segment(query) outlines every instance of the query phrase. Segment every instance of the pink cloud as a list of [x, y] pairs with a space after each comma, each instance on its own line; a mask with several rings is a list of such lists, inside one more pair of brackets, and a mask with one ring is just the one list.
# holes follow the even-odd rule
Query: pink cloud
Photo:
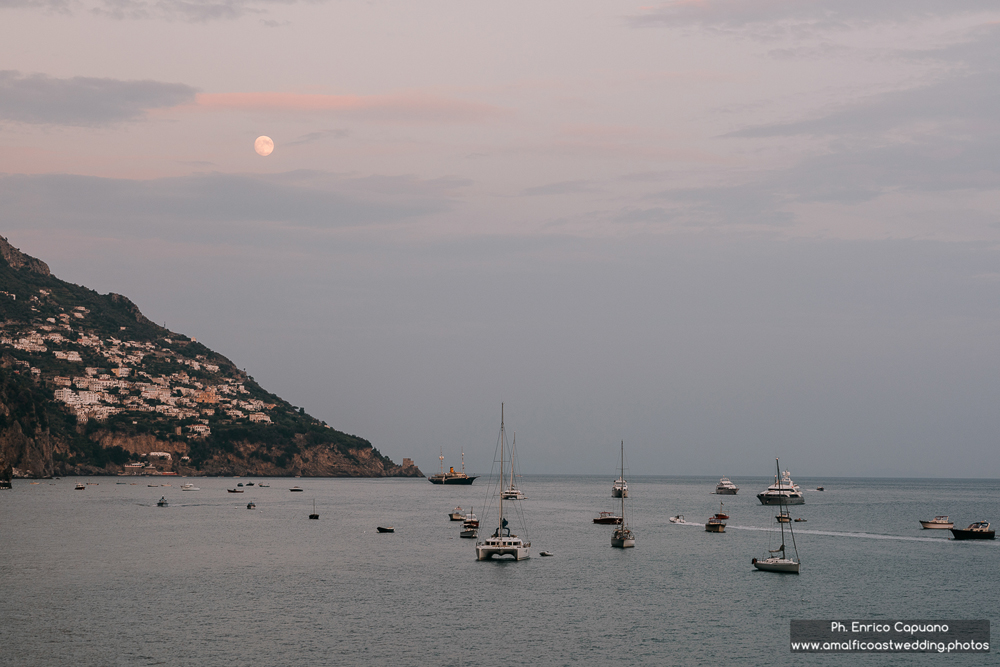
[[373, 121], [446, 122], [483, 122], [511, 114], [508, 110], [487, 104], [445, 98], [417, 92], [386, 95], [341, 95], [268, 92], [251, 92], [247, 93], [203, 93], [196, 96], [195, 106], [202, 109], [265, 112], [328, 113], [353, 116]]

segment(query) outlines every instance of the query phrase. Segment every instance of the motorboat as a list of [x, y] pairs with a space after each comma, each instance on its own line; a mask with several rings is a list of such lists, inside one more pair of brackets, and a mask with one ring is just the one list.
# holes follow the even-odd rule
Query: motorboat
[[239, 483], [238, 482], [237, 487], [244, 487], [244, 484], [243, 483]]
[[[788, 573], [799, 574], [800, 562], [791, 523], [786, 523], [778, 520], [777, 524], [780, 531], [781, 544], [777, 549], [768, 549], [768, 556], [760, 560], [753, 558], [751, 562], [754, 567], [759, 570], [780, 573]], [[785, 538], [786, 525], [793, 544], [794, 558], [789, 557], [786, 551]], [[783, 515], [788, 515], [783, 508], [776, 519]], [[780, 466], [776, 458], [776, 469], [780, 471]]]
[[161, 497], [161, 499], [156, 503], [158, 507], [167, 507], [168, 505], [168, 501], [166, 501], [165, 497]]
[[926, 521], [921, 520], [920, 523], [923, 529], [952, 529], [954, 526], [954, 522], [950, 521], [948, 515], [940, 515], [934, 517], [932, 520]]
[[622, 517], [614, 511], [601, 511], [599, 517], [594, 518], [592, 522], [596, 524], [615, 525], [620, 525], [622, 521]]
[[74, 488], [74, 490], [86, 490], [86, 486], [82, 483], [77, 483]]
[[628, 519], [625, 509], [625, 500], [628, 496], [628, 488], [624, 476], [624, 445], [622, 440], [621, 445], [621, 475], [615, 483], [615, 488], [619, 488], [621, 491], [618, 496], [621, 500], [621, 512], [622, 522], [619, 527], [613, 531], [611, 542], [611, 546], [615, 548], [633, 548], [635, 545], [635, 537], [629, 526]]
[[542, 551], [538, 554], [543, 557], [551, 557], [554, 555], [553, 554], [547, 551]]
[[628, 487], [626, 482], [623, 478], [619, 478], [613, 483], [612, 492], [612, 497], [617, 498], [628, 497]]
[[780, 523], [789, 523], [791, 520], [790, 514], [786, 511], [782, 511], [774, 518]]
[[465, 521], [465, 513], [463, 509], [459, 506], [454, 509], [449, 515], [450, 521]]
[[728, 477], [722, 477], [716, 487], [715, 493], [722, 495], [736, 495], [739, 489], [734, 483], [732, 483]]
[[705, 525], [706, 532], [724, 533], [726, 525], [723, 521], [730, 516], [722, 511], [723, 503], [720, 502], [720, 511], [708, 519]]
[[292, 492], [302, 492], [305, 491], [301, 488], [297, 486], [290, 488], [291, 493]]
[[[516, 562], [530, 557], [529, 552], [530, 542], [519, 537], [511, 532], [508, 519], [505, 515], [504, 500], [502, 493], [497, 493], [498, 501], [498, 517], [495, 531], [487, 539], [476, 541], [476, 552], [477, 560], [484, 561], [499, 557], [512, 556]], [[498, 440], [500, 456], [499, 480], [498, 488], [505, 478], [505, 451], [506, 447], [503, 408], [503, 403], [501, 409], [501, 422]], [[509, 466], [514, 466], [512, 451]], [[523, 514], [518, 513], [523, 525]]]
[[244, 489], [239, 489], [233, 488], [235, 489], [227, 489], [228, 494], [229, 493], [244, 493]]
[[799, 517], [794, 519], [794, 522], [805, 522], [808, 521], [804, 518]]
[[254, 486], [254, 484], [253, 482], [249, 482], [245, 485], [248, 487], [250, 487]]
[[795, 505], [804, 503], [804, 496], [798, 485], [791, 480], [789, 471], [785, 470], [782, 474], [780, 478], [776, 475], [774, 484], [770, 485], [767, 490], [757, 495], [758, 498], [763, 505]]
[[256, 486], [258, 486], [258, 488], [270, 488], [270, 484], [260, 483]]
[[951, 529], [955, 540], [987, 539], [991, 540], [995, 539], [995, 531], [991, 529], [989, 521], [979, 521], [969, 525], [967, 529]]
[[479, 518], [471, 511], [465, 515], [463, 521], [463, 525], [469, 525], [475, 527], [479, 527]]
[[685, 523], [685, 520], [683, 515], [676, 515], [668, 519], [672, 523]]
[[201, 489], [197, 487], [195, 487], [193, 483], [186, 483], [181, 486], [181, 490], [184, 491], [196, 491]]
[[377, 526], [377, 532], [380, 533], [394, 533], [394, 527], [390, 526], [386, 527], [381, 526]]
[[471, 485], [478, 476], [470, 476], [465, 473], [464, 462], [464, 449], [462, 452], [462, 472], [456, 472], [454, 467], [450, 467], [448, 472], [444, 472], [444, 462], [443, 449], [439, 457], [441, 464], [441, 471], [436, 474], [428, 476], [428, 481], [434, 484], [463, 485]]
[[713, 518], [720, 520], [727, 520], [731, 517], [723, 511], [723, 503], [720, 502], [720, 511], [715, 514]]
[[247, 509], [251, 509], [250, 510], [257, 508], [256, 507], [255, 503], [251, 501], [247, 505]]

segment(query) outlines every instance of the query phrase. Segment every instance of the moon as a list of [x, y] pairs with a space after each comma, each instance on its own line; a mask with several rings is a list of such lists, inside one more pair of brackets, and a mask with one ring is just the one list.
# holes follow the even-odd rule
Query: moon
[[270, 137], [266, 136], [259, 136], [254, 143], [254, 148], [257, 153], [262, 156], [267, 156], [271, 154], [274, 148], [274, 143]]

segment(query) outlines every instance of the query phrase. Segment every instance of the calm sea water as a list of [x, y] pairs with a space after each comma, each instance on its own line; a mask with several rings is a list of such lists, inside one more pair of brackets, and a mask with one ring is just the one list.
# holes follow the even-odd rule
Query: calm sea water
[[[1000, 523], [1000, 482], [995, 480], [799, 479], [808, 501], [791, 512], [808, 520], [795, 526], [803, 574], [794, 576], [757, 572], [749, 560], [765, 555], [776, 508], [761, 506], [755, 497], [772, 479], [733, 478], [742, 489], [736, 497], [712, 494], [717, 479], [640, 477], [630, 480], [637, 548], [623, 551], [610, 548], [611, 527], [591, 524], [598, 511], [616, 507], [609, 494], [612, 478], [524, 476], [521, 483], [533, 558], [519, 562], [477, 562], [473, 540], [462, 540], [447, 514], [457, 505], [480, 512], [486, 487], [443, 487], [408, 479], [272, 479], [270, 488], [249, 487], [242, 496], [225, 492], [237, 483], [230, 479], [169, 479], [170, 487], [148, 488], [148, 479], [118, 485], [116, 478], [90, 478], [86, 491], [72, 490], [78, 479], [15, 481], [13, 491], [0, 491], [0, 663], [15, 665], [596, 665], [622, 660], [637, 665], [763, 665], [792, 659], [807, 664], [996, 664], [995, 655], [931, 656], [791, 655], [788, 648], [789, 620], [838, 618], [911, 619], [1000, 618], [1000, 542], [954, 542], [947, 531], [921, 531], [918, 520], [948, 513], [961, 527], [981, 518]], [[668, 523], [675, 513], [703, 522], [723, 500], [731, 518], [725, 535], [708, 534], [699, 526]], [[394, 525], [395, 534], [377, 534], [376, 525]], [[181, 492], [182, 482], [193, 481], [201, 491]], [[307, 520], [315, 499], [320, 521]], [[162, 494], [171, 506], [155, 507]]]

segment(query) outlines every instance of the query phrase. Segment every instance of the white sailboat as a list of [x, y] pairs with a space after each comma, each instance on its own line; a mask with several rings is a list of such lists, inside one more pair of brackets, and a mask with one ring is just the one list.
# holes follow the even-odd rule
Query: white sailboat
[[[516, 487], [514, 479], [514, 468], [513, 464], [510, 466], [509, 483], [506, 488], [502, 491], [501, 495], [504, 500], [521, 500], [527, 497]], [[516, 433], [515, 433], [512, 441], [511, 452], [512, 452], [511, 461], [513, 463], [514, 457], [514, 453], [516, 450]]]
[[[478, 541], [476, 545], [477, 560], [490, 560], [496, 557], [511, 556], [517, 561], [529, 558], [530, 543], [511, 533], [508, 520], [505, 516], [504, 495], [501, 491], [498, 495], [498, 517], [496, 530], [484, 540]], [[501, 410], [501, 422], [499, 438], [500, 464], [498, 483], [498, 490], [502, 491], [505, 478], [504, 470], [506, 442], [502, 403]], [[513, 469], [513, 460], [509, 464]]]
[[622, 521], [621, 525], [614, 530], [611, 541], [611, 546], [618, 548], [630, 548], [635, 546], [635, 537], [629, 526], [628, 516], [625, 512], [625, 498], [628, 496], [627, 485], [624, 478], [624, 446], [622, 440], [621, 447], [621, 475], [616, 485], [621, 481], [622, 487], [622, 493], [616, 496], [621, 498], [621, 513]]
[[[758, 570], [782, 573], [790, 573], [799, 574], [800, 561], [791, 524], [786, 521], [782, 521], [782, 517], [787, 517], [788, 513], [783, 503], [780, 512], [776, 519], [781, 532], [781, 543], [779, 549], [770, 549], [768, 557], [761, 560], [753, 558], [752, 563]], [[786, 552], [785, 539], [785, 529], [786, 525], [793, 544], [794, 558], [789, 558]], [[776, 466], [780, 475], [780, 467], [776, 458]], [[781, 491], [781, 481], [778, 481], [778, 491]]]

